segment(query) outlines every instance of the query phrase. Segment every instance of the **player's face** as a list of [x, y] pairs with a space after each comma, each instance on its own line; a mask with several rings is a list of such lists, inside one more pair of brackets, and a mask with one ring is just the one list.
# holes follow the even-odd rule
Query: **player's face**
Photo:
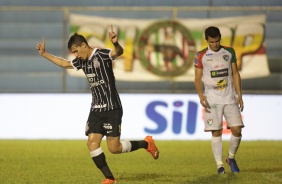
[[85, 47], [86, 49], [85, 44], [80, 45], [82, 46], [73, 45], [70, 50], [70, 52], [74, 54], [76, 58], [79, 58], [84, 60], [89, 58], [87, 58], [87, 53]]
[[220, 37], [219, 36], [215, 38], [210, 37], [208, 36], [207, 42], [210, 49], [214, 51], [218, 51], [220, 48]]

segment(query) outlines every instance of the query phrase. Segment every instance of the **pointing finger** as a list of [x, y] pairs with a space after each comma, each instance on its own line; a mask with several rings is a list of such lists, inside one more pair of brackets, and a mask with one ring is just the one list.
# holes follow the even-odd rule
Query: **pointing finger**
[[113, 26], [111, 24], [111, 32], [113, 32]]

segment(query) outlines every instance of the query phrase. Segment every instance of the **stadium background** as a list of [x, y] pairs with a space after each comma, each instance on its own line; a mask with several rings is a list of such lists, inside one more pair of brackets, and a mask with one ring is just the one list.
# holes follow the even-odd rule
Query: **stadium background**
[[[63, 96], [64, 93], [74, 93], [78, 99], [83, 97], [79, 96], [89, 92], [88, 82], [84, 78], [71, 76], [64, 70], [46, 61], [38, 55], [35, 47], [42, 37], [46, 38], [48, 52], [60, 56], [67, 56], [68, 52], [66, 47], [66, 43], [69, 35], [69, 14], [74, 13], [106, 17], [143, 19], [182, 18], [197, 18], [201, 19], [264, 14], [267, 18], [266, 23], [265, 42], [270, 72], [270, 76], [251, 79], [243, 79], [242, 84], [244, 93], [249, 94], [248, 99], [256, 98], [256, 95], [264, 95], [265, 99], [274, 97], [276, 102], [271, 101], [272, 106], [254, 113], [270, 111], [264, 116], [272, 116], [273, 131], [281, 129], [279, 114], [281, 110], [282, 78], [282, 39], [281, 35], [282, 29], [282, 1], [277, 0], [259, 1], [255, 0], [243, 1], [208, 0], [194, 1], [183, 0], [179, 1], [168, 0], [136, 1], [109, 0], [101, 1], [95, 0], [73, 1], [58, 1], [54, 0], [44, 1], [28, 0], [24, 1], [18, 0], [5, 1], [0, 0], [0, 95], [1, 99], [0, 108], [4, 109], [0, 123], [2, 127], [1, 138], [35, 138], [22, 136], [11, 136], [8, 131], [11, 127], [7, 123], [11, 118], [6, 115], [20, 103], [19, 107], [24, 111], [26, 101], [20, 102], [28, 96], [33, 95], [42, 95], [41, 98], [52, 95], [56, 97], [55, 93]], [[122, 95], [131, 94], [141, 95], [153, 93], [165, 101], [167, 97], [163, 94], [189, 94], [184, 98], [189, 100], [194, 99], [195, 90], [193, 82], [179, 82], [167, 81], [150, 83], [142, 82], [129, 82], [117, 81], [117, 86]], [[77, 118], [76, 124], [81, 125], [88, 113], [88, 104], [86, 104], [86, 113], [81, 118]], [[48, 104], [45, 100], [43, 104], [33, 103], [35, 109], [39, 106]], [[20, 101], [9, 104], [10, 99], [16, 99]], [[258, 108], [261, 104], [253, 105], [247, 108]], [[26, 107], [26, 114], [34, 110]], [[36, 125], [29, 134], [33, 132], [40, 125]], [[54, 104], [49, 104], [49, 109], [53, 108]], [[7, 124], [7, 129], [3, 128], [3, 124]], [[82, 136], [83, 133], [74, 132]], [[282, 139], [280, 135], [275, 139]], [[170, 112], [176, 111], [172, 108]], [[52, 127], [50, 123], [50, 132]]]

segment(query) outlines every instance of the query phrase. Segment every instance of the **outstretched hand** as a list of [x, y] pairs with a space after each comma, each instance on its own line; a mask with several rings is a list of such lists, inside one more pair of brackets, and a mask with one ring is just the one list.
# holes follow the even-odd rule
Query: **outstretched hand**
[[43, 36], [42, 41], [42, 42], [37, 44], [36, 48], [41, 56], [42, 55], [45, 53], [45, 39]]
[[113, 26], [111, 24], [111, 31], [110, 29], [109, 35], [110, 39], [113, 44], [117, 42], [118, 42], [118, 38], [116, 34], [113, 30]]

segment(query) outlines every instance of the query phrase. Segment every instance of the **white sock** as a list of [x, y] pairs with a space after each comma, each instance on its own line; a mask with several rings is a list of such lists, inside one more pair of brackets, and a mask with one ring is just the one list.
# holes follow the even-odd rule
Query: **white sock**
[[221, 135], [220, 137], [213, 137], [212, 135], [212, 149], [216, 163], [218, 168], [223, 166], [222, 157], [222, 139]]
[[234, 159], [235, 157], [235, 155], [239, 147], [241, 140], [242, 136], [238, 137], [236, 137], [232, 135], [231, 134], [230, 142], [230, 146], [229, 151], [228, 158]]
[[122, 140], [124, 141], [121, 141], [122, 147], [122, 153], [129, 152], [131, 151], [132, 146], [130, 142], [131, 141], [126, 140]]

